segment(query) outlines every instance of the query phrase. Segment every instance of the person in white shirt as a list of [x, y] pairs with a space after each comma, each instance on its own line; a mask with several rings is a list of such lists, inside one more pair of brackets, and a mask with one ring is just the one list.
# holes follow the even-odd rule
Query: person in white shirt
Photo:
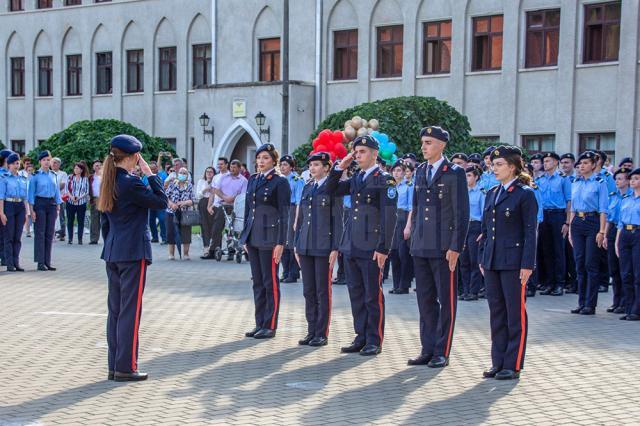
[[209, 200], [213, 195], [212, 181], [215, 176], [215, 172], [214, 168], [209, 166], [205, 169], [203, 178], [199, 179], [196, 189], [196, 197], [198, 201], [198, 211], [200, 212], [201, 224], [201, 235], [203, 242], [203, 248], [205, 257], [208, 254], [210, 245], [213, 227], [213, 215], [208, 210]]
[[[60, 168], [62, 162], [60, 158], [54, 157], [51, 161], [51, 168], [50, 172], [53, 180], [59, 186], [61, 197], [65, 200], [67, 196], [67, 192], [66, 190], [68, 179], [68, 174]], [[56, 228], [58, 228], [56, 232], [60, 241], [64, 241], [66, 236], [66, 218], [65, 209], [59, 209], [59, 220]]]

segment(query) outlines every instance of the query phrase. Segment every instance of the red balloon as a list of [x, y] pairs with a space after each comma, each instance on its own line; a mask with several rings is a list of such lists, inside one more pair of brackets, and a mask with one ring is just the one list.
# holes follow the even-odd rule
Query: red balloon
[[316, 152], [328, 152], [327, 146], [323, 144], [319, 144], [316, 148]]
[[347, 154], [347, 150], [345, 146], [341, 143], [340, 144], [336, 144], [334, 148], [334, 152], [338, 158], [344, 158]]
[[336, 160], [336, 156], [335, 152], [331, 152], [330, 153], [329, 152], [330, 158], [332, 162]]
[[337, 130], [332, 134], [332, 139], [336, 144], [344, 142], [345, 138], [343, 131]]
[[316, 150], [318, 145], [320, 144], [320, 141], [317, 137], [315, 140], [314, 138], [312, 145], [314, 149], [315, 150]]
[[322, 131], [321, 131], [318, 136], [318, 139], [324, 143], [329, 141], [332, 140], [332, 134], [331, 130], [326, 129]]

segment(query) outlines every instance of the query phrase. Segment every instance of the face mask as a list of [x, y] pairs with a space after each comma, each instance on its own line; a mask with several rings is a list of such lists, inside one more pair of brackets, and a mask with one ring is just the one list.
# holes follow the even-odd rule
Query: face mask
[[178, 180], [181, 181], [185, 181], [187, 178], [187, 176], [185, 175], [178, 175]]

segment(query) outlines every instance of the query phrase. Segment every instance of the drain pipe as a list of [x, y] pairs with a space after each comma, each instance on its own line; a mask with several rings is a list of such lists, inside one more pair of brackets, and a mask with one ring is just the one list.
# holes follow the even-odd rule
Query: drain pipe
[[316, 44], [315, 61], [315, 127], [319, 126], [322, 116], [322, 28], [323, 6], [323, 0], [316, 0], [316, 35], [315, 44]]
[[212, 45], [211, 60], [211, 75], [210, 80], [213, 85], [217, 83], [217, 23], [217, 0], [211, 0], [211, 41]]

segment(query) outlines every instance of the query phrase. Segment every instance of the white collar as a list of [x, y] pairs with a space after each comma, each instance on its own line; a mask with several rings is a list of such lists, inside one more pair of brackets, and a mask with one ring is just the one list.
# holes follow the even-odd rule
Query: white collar
[[314, 183], [319, 187], [323, 185], [326, 180], [327, 180], [328, 176], [326, 176], [324, 177], [318, 181], [315, 181], [314, 179]]
[[[442, 155], [441, 158], [439, 160], [432, 164], [434, 173], [437, 171], [443, 162], [445, 158]], [[430, 164], [428, 163], [428, 165], [432, 165]]]
[[272, 169], [271, 169], [266, 172], [262, 173], [262, 176], [265, 177], [269, 175], [274, 169], [273, 167]]
[[507, 183], [508, 184], [502, 185], [504, 191], [508, 190], [508, 188], [518, 179], [517, 177], [515, 178]]

